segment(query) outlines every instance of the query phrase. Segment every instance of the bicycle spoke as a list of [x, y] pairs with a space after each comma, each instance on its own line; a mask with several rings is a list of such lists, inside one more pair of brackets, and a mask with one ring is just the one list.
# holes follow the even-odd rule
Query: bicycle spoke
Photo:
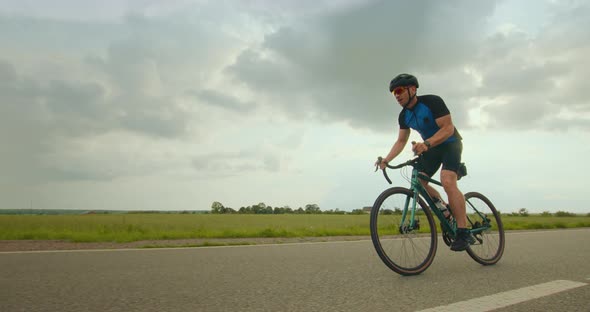
[[[472, 258], [481, 264], [488, 265], [496, 263], [502, 256], [504, 248], [504, 235], [503, 226], [499, 214], [489, 200], [484, 196], [478, 193], [472, 192], [465, 194], [466, 202], [468, 224], [476, 231], [474, 235], [477, 239], [481, 240], [470, 246], [467, 251]], [[479, 232], [476, 229], [484, 229]]]
[[[371, 229], [373, 242], [378, 253], [383, 262], [393, 270], [401, 274], [408, 275], [418, 274], [424, 270], [431, 264], [436, 248], [436, 229], [430, 212], [424, 212], [424, 203], [417, 204], [413, 222], [411, 222], [412, 214], [411, 210], [413, 194], [409, 190], [402, 188], [393, 188], [385, 192], [378, 199], [371, 213]], [[402, 224], [402, 214], [405, 218]], [[405, 211], [405, 216], [401, 213]]]

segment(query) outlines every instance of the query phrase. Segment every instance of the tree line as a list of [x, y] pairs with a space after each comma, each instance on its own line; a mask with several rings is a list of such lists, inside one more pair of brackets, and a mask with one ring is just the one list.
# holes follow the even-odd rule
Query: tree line
[[[362, 209], [355, 209], [351, 211], [345, 211], [337, 208], [323, 211], [317, 204], [308, 204], [303, 207], [301, 207], [294, 209], [288, 206], [276, 207], [269, 206], [264, 203], [259, 203], [255, 205], [244, 207], [240, 207], [240, 209], [236, 209], [229, 207], [225, 207], [222, 203], [215, 201], [211, 206], [211, 213], [218, 214], [230, 214], [234, 213], [241, 214], [334, 214], [341, 215], [348, 214], [359, 215], [368, 213], [369, 211]], [[380, 213], [387, 214], [402, 214], [401, 209], [397, 208], [393, 210], [389, 209], [385, 209]]]
[[[294, 209], [288, 206], [278, 207], [273, 207], [262, 202], [257, 204], [236, 209], [230, 207], [226, 207], [221, 203], [217, 201], [212, 203], [210, 213], [215, 214], [335, 214], [339, 215], [352, 214], [367, 214], [369, 211], [362, 209], [355, 209], [351, 211], [345, 211], [337, 209], [333, 209], [322, 211], [317, 204], [310, 204]], [[573, 217], [578, 216], [577, 214], [564, 211], [559, 211], [552, 213], [548, 211], [544, 211], [540, 216]], [[394, 209], [384, 209], [379, 212], [383, 214], [400, 215], [402, 214], [401, 209], [396, 208]], [[525, 217], [530, 215], [526, 208], [522, 208], [517, 212], [508, 213], [507, 216], [523, 216]], [[590, 217], [590, 212], [585, 215]]]
[[216, 201], [211, 204], [211, 213], [214, 214], [337, 214], [341, 215], [348, 214], [364, 214], [363, 209], [356, 209], [351, 212], [349, 212], [337, 209], [332, 209], [324, 211], [316, 204], [308, 204], [303, 207], [301, 207], [294, 209], [288, 206], [278, 207], [273, 207], [262, 202], [257, 204], [236, 209], [230, 207], [226, 207], [221, 203]]

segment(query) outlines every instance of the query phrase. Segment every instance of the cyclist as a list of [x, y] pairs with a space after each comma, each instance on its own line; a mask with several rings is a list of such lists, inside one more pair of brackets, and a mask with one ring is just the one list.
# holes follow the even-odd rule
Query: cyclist
[[[450, 112], [441, 97], [434, 95], [427, 95], [417, 96], [418, 81], [415, 76], [408, 74], [400, 74], [391, 80], [389, 90], [393, 95], [402, 108], [398, 118], [400, 128], [397, 139], [388, 154], [379, 165], [382, 170], [387, 164], [400, 154], [407, 143], [410, 133], [410, 128], [416, 130], [421, 135], [423, 142], [414, 144], [412, 150], [417, 154], [422, 156], [421, 173], [431, 177], [436, 173], [442, 164], [440, 179], [449, 201], [450, 207], [457, 224], [457, 238], [451, 245], [451, 251], [462, 251], [475, 242], [474, 238], [467, 229], [465, 198], [457, 186], [457, 181], [460, 177], [462, 146], [462, 138], [453, 124]], [[440, 193], [425, 181], [420, 181], [433, 199], [442, 201]]]

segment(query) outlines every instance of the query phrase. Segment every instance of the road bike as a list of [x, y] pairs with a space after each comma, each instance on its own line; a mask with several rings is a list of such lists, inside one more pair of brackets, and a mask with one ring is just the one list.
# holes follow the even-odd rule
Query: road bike
[[[409, 189], [404, 187], [393, 187], [385, 190], [378, 196], [371, 210], [370, 221], [371, 238], [378, 255], [388, 268], [402, 275], [416, 275], [425, 271], [433, 262], [437, 248], [437, 228], [433, 214], [438, 218], [444, 243], [448, 246], [456, 239], [457, 231], [457, 226], [452, 214], [446, 218], [444, 212], [436, 206], [435, 202], [420, 182], [422, 180], [441, 186], [439, 182], [419, 172], [420, 155], [404, 163], [394, 166], [386, 165], [391, 169], [398, 169], [408, 166], [412, 167]], [[503, 255], [505, 244], [505, 235], [500, 214], [489, 199], [480, 193], [476, 192], [469, 192], [464, 195], [466, 203], [467, 217], [467, 225], [476, 242], [468, 247], [466, 251], [475, 261], [483, 265], [492, 265], [498, 262]], [[392, 184], [384, 167], [383, 173], [387, 181]], [[381, 156], [377, 163], [381, 163]]]

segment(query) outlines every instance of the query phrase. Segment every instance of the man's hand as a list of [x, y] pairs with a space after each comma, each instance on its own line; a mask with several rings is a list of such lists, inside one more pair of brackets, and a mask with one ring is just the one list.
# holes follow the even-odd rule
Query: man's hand
[[416, 155], [420, 155], [425, 152], [428, 151], [429, 147], [425, 144], [424, 143], [420, 143], [412, 142], [412, 150]]
[[380, 157], [379, 157], [377, 161], [375, 162], [375, 166], [382, 170], [385, 168], [388, 163], [384, 158]]

